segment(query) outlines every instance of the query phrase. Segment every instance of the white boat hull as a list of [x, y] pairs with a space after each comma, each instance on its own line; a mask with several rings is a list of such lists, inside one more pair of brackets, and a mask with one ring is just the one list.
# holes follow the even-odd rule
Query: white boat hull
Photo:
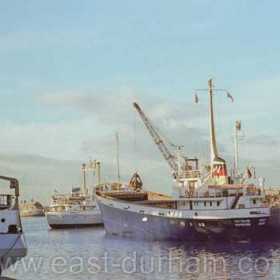
[[100, 211], [101, 210], [97, 209], [93, 211], [81, 211], [53, 212], [46, 212], [46, 213], [47, 220], [51, 228], [59, 228], [80, 227], [85, 227], [99, 225], [103, 224], [102, 216]]

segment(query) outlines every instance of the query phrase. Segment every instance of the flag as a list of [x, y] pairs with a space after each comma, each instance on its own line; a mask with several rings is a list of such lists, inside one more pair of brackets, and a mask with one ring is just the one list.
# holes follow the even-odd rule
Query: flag
[[249, 167], [247, 167], [247, 177], [250, 179], [252, 176], [251, 172]]
[[234, 101], [232, 96], [228, 91], [227, 93], [227, 97], [230, 98], [232, 102]]
[[195, 102], [198, 103], [199, 99], [198, 95], [197, 94], [196, 92], [195, 95]]

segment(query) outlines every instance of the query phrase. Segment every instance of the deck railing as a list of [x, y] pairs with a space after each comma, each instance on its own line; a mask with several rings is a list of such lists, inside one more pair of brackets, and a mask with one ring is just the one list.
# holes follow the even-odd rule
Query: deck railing
[[179, 178], [200, 178], [201, 176], [201, 172], [198, 170], [190, 170], [186, 171], [182, 171], [179, 176]]
[[240, 194], [244, 196], [258, 196], [263, 194], [262, 190], [263, 189], [254, 187], [255, 188], [250, 187], [246, 187], [243, 189], [233, 189], [229, 190], [225, 189], [224, 190], [220, 189], [216, 191], [217, 190], [210, 192], [209, 191], [203, 192], [190, 192], [186, 191], [185, 195], [181, 197], [190, 198], [216, 198], [229, 197], [233, 197], [237, 195], [238, 194]]

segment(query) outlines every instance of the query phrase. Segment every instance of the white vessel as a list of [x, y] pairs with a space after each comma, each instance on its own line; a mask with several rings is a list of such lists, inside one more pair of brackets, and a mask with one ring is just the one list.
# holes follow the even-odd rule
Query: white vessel
[[49, 206], [49, 210], [45, 214], [50, 227], [55, 229], [58, 228], [86, 227], [99, 225], [103, 224], [101, 213], [95, 199], [94, 190], [91, 195], [88, 194], [88, 190], [86, 186], [86, 180], [85, 171], [97, 171], [99, 180], [100, 182], [100, 163], [96, 161], [90, 161], [90, 165], [88, 168], [85, 163], [82, 166], [83, 175], [84, 179], [84, 189], [83, 191], [79, 188], [72, 189], [71, 193], [67, 195], [61, 194], [55, 194], [53, 197], [53, 203]]
[[0, 176], [0, 179], [10, 181], [10, 188], [15, 190], [15, 194], [0, 194], [0, 259], [0, 273], [14, 263], [27, 255], [27, 247], [24, 236], [19, 211], [19, 204], [18, 200], [19, 194], [19, 187], [17, 179], [7, 177], [3, 176]]
[[45, 213], [48, 222], [51, 228], [55, 228], [84, 227], [99, 225], [103, 223], [100, 210], [97, 204], [96, 204], [94, 196], [89, 196], [85, 197], [82, 193], [73, 192], [69, 195], [57, 195], [53, 196], [53, 203], [50, 207], [49, 211]]

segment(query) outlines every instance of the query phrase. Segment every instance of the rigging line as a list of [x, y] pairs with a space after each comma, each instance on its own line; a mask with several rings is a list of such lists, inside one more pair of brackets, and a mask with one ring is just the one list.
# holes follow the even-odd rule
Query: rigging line
[[134, 158], [134, 168], [137, 173], [138, 166], [137, 161], [137, 147], [136, 130], [136, 113], [134, 109], [133, 114], [134, 112], [133, 123], [133, 148], [134, 152], [133, 150]]
[[150, 118], [146, 117], [148, 120], [150, 122], [157, 132], [161, 137], [162, 138], [172, 147], [175, 148], [179, 146], [179, 145], [174, 144], [160, 128], [153, 122]]

